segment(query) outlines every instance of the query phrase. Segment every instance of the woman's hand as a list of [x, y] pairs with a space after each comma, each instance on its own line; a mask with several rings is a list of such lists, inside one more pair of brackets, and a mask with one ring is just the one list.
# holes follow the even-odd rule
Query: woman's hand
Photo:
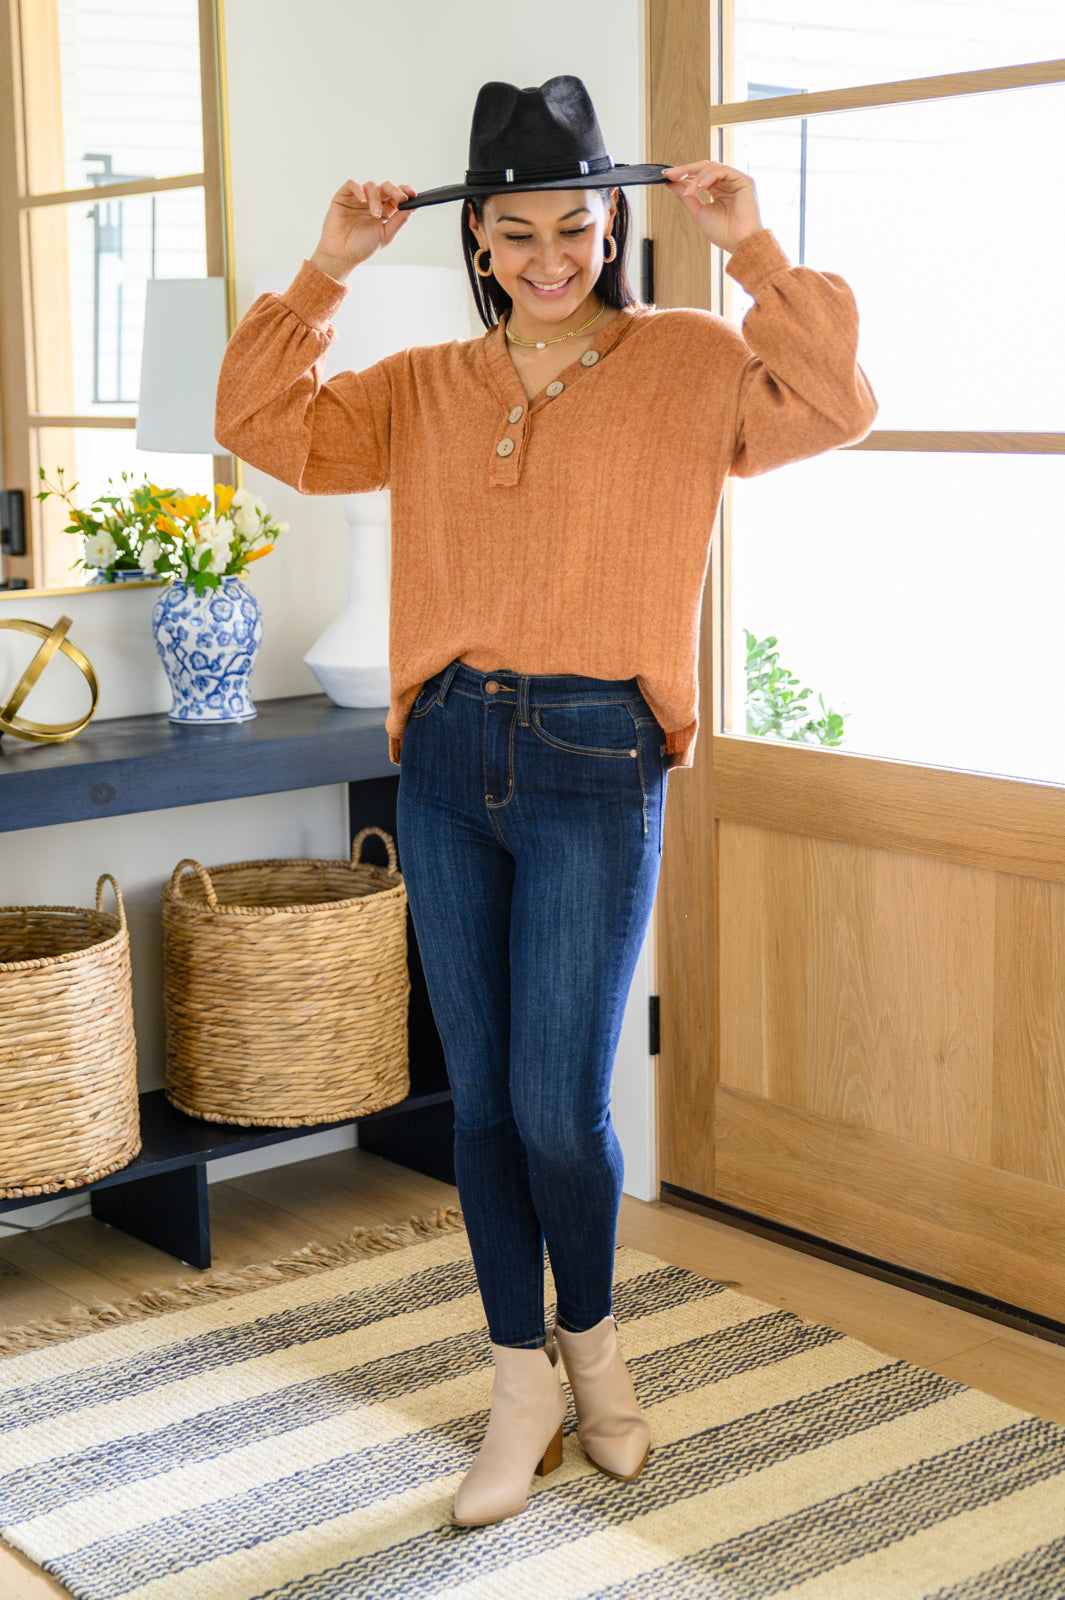
[[664, 169], [668, 184], [710, 242], [729, 252], [733, 252], [744, 239], [762, 228], [754, 184], [749, 176], [735, 169], [711, 160], [703, 160]]
[[329, 275], [339, 280], [345, 279], [355, 267], [391, 241], [413, 213], [398, 211], [400, 201], [414, 196], [416, 191], [408, 185], [399, 185], [386, 181], [379, 184], [369, 181], [361, 184], [349, 179], [334, 196], [325, 219], [317, 249], [310, 258], [313, 263]]

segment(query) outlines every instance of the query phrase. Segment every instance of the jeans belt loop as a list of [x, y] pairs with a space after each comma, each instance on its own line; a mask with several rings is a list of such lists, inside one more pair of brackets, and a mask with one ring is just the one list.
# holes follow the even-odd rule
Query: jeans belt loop
[[455, 658], [449, 665], [446, 670], [438, 691], [438, 700], [441, 707], [445, 704], [453, 680], [458, 670], [460, 663], [459, 658]]
[[529, 726], [529, 688], [531, 680], [530, 676], [520, 676], [519, 681], [518, 696], [519, 722], [521, 726]]

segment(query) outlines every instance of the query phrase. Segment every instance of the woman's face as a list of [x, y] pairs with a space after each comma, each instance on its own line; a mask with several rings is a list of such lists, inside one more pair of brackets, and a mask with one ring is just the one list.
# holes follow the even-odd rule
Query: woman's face
[[481, 223], [470, 212], [470, 224], [480, 246], [490, 252], [494, 277], [513, 302], [517, 327], [533, 319], [543, 322], [562, 323], [578, 311], [592, 291], [603, 266], [604, 236], [613, 226], [618, 194], [615, 189], [607, 206], [597, 190], [548, 190], [493, 196], [484, 203]]

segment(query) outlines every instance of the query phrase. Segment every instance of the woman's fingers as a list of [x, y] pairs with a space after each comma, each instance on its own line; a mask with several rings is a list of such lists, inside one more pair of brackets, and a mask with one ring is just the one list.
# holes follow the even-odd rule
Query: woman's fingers
[[666, 170], [666, 176], [671, 179], [670, 187], [687, 197], [695, 196], [702, 204], [709, 204], [716, 198], [736, 192], [739, 188], [748, 186], [750, 181], [746, 176], [734, 169], [713, 161], [704, 161]]
[[332, 203], [347, 210], [364, 209], [366, 204], [366, 199], [363, 187], [354, 180], [347, 180], [335, 194]]
[[416, 192], [411, 185], [399, 185], [389, 180], [378, 182], [368, 180], [361, 184], [354, 180], [348, 180], [336, 197], [339, 202], [354, 203], [355, 208], [363, 209], [375, 218], [386, 220], [404, 199], [413, 197]]
[[330, 275], [343, 280], [358, 263], [368, 259], [381, 247], [388, 244], [411, 213], [398, 211], [404, 198], [413, 197], [416, 191], [410, 185], [398, 185], [390, 180], [360, 182], [349, 178], [335, 194], [324, 223], [318, 247], [311, 260]]
[[380, 191], [385, 207], [385, 216], [386, 220], [396, 211], [403, 200], [412, 196], [414, 192], [409, 186], [401, 186], [389, 181], [380, 185]]
[[753, 180], [745, 173], [716, 161], [705, 159], [665, 168], [663, 173], [668, 185], [709, 240], [727, 250], [734, 250], [743, 239], [762, 227]]

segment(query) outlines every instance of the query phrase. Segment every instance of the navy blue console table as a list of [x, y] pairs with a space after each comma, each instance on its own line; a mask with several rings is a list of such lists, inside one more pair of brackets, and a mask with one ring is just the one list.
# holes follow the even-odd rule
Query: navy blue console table
[[[396, 769], [389, 761], [384, 709], [340, 709], [322, 694], [263, 702], [255, 721], [189, 729], [154, 715], [95, 722], [78, 739], [63, 745], [32, 745], [6, 737], [0, 745], [0, 832], [339, 783], [348, 783], [350, 837], [372, 822], [395, 836]], [[248, 1128], [204, 1122], [179, 1113], [158, 1089], [141, 1095], [142, 1152], [131, 1164], [94, 1184], [28, 1200], [0, 1201], [0, 1212], [88, 1193], [93, 1215], [195, 1266], [206, 1268], [211, 1262], [206, 1173], [207, 1161], [323, 1131], [321, 1125], [296, 1129]], [[410, 1026], [411, 1094], [396, 1106], [358, 1121], [360, 1147], [453, 1183], [453, 1113], [440, 1044], [430, 1010], [413, 930], [408, 919], [408, 952], [411, 982]], [[380, 847], [380, 841], [370, 839], [366, 847], [367, 859]], [[175, 838], [174, 862], [183, 854]]]

